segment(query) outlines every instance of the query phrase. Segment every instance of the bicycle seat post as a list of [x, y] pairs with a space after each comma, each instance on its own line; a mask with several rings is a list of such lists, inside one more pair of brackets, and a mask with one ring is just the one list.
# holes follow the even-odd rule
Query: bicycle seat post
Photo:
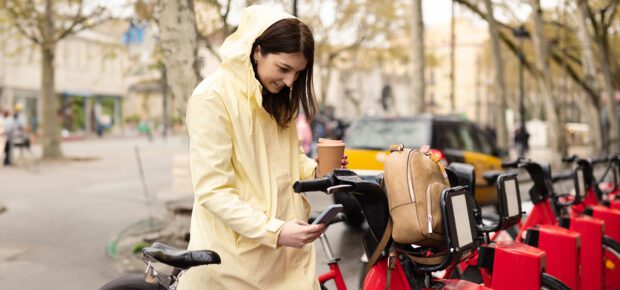
[[335, 257], [331, 248], [331, 246], [324, 232], [320, 236], [320, 242], [328, 261], [328, 264], [337, 262], [339, 259]]

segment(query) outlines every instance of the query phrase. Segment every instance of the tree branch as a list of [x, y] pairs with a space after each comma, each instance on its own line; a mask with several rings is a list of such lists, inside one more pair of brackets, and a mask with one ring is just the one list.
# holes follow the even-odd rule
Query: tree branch
[[55, 39], [59, 40], [63, 38], [67, 35], [71, 33], [74, 28], [80, 23], [84, 22], [88, 19], [82, 16], [83, 4], [83, 0], [80, 0], [78, 5], [79, 5], [75, 16], [71, 19], [73, 19], [73, 23], [66, 29], [65, 30], [60, 32], [58, 37], [56, 38], [55, 36]]
[[[96, 26], [108, 20], [108, 18], [99, 18], [105, 13], [106, 9], [102, 7], [97, 7], [91, 14], [86, 16], [82, 15], [83, 5], [83, 0], [81, 0], [76, 15], [72, 19], [71, 25], [65, 29], [60, 31], [54, 38], [55, 42], [61, 40], [70, 35]], [[91, 23], [85, 24], [91, 19]], [[92, 20], [96, 18], [98, 20]]]
[[580, 5], [583, 5], [587, 14], [588, 19], [590, 20], [590, 24], [591, 24], [596, 38], [597, 37], [598, 37], [600, 33], [598, 25], [598, 23], [595, 16], [592, 11], [592, 10], [588, 4], [587, 1], [583, 0], [579, 0]]
[[559, 66], [564, 67], [566, 72], [572, 80], [579, 84], [589, 97], [593, 104], [598, 107], [599, 103], [598, 96], [596, 92], [587, 83], [576, 71], [570, 64], [566, 62], [564, 58], [560, 56], [556, 53], [552, 53], [551, 56], [552, 60], [558, 64]]
[[204, 36], [200, 33], [198, 34], [199, 40], [204, 40], [207, 48], [212, 55], [217, 58], [220, 63], [222, 60], [221, 56], [219, 54], [215, 48], [214, 48], [212, 43], [211, 42], [208, 38], [209, 37]]
[[231, 0], [227, 0], [226, 9], [225, 7], [225, 12], [222, 16], [223, 26], [225, 35], [227, 36], [229, 33], [229, 27], [227, 21], [228, 16], [229, 16], [231, 5]]
[[[32, 23], [30, 29], [27, 28], [28, 25], [22, 24], [20, 20], [24, 18], [24, 9], [18, 9], [22, 11], [15, 10], [15, 6], [9, 6], [4, 7], [9, 13], [13, 19], [13, 23], [17, 30], [24, 36], [29, 39], [36, 44], [42, 44], [42, 39], [39, 34], [39, 37], [33, 33], [29, 33], [28, 30], [32, 30], [34, 26], [36, 32], [37, 25]], [[34, 14], [37, 15], [39, 14]]]
[[[486, 20], [485, 13], [476, 5], [466, 0], [453, 0], [456, 2], [468, 8], [478, 15], [482, 18]], [[502, 22], [496, 20], [496, 24], [503, 28], [510, 29], [508, 30], [513, 30], [514, 28]]]
[[[573, 67], [567, 64], [563, 65], [565, 61], [562, 56], [559, 55], [556, 49], [550, 49], [549, 54], [552, 60], [557, 64], [564, 69], [571, 79], [581, 86], [591, 100], [596, 104], [598, 104], [598, 95], [594, 91], [578, 74]], [[505, 32], [499, 30], [499, 36], [513, 54], [518, 57], [523, 52]], [[465, 0], [453, 0], [467, 7], [484, 19], [486, 19], [484, 13], [474, 5]], [[528, 62], [524, 55], [524, 66], [534, 77], [538, 77], [542, 74]], [[497, 22], [498, 24], [511, 29], [510, 26]]]
[[[608, 18], [608, 21], [603, 21], [602, 26], [603, 24], [603, 29], [608, 30], [612, 23], [613, 23], [617, 9], [617, 4], [611, 4], [610, 2], [610, 6], [612, 6], [607, 8], [611, 9], [611, 12]], [[613, 2], [618, 2], [616, 1], [615, 1]]]

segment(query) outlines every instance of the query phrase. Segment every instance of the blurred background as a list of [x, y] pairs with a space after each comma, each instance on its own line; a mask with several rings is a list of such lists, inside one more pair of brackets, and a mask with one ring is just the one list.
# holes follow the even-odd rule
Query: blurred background
[[[367, 174], [380, 172], [388, 144], [401, 143], [411, 147], [430, 143], [444, 163], [461, 161], [475, 165], [482, 193], [485, 183], [481, 176], [485, 171], [499, 169], [500, 161], [522, 155], [560, 167], [560, 158], [569, 154], [596, 156], [618, 153], [620, 82], [620, 14], [615, 0], [427, 0], [285, 0], [279, 1], [217, 0], [0, 0], [0, 143], [4, 167], [0, 167], [0, 284], [11, 289], [38, 289], [52, 284], [64, 289], [95, 288], [122, 273], [144, 269], [135, 252], [148, 243], [159, 239], [184, 248], [192, 194], [187, 155], [188, 142], [184, 123], [186, 102], [194, 87], [218, 68], [220, 44], [237, 28], [242, 8], [254, 4], [276, 5], [310, 24], [315, 36], [315, 91], [320, 111], [315, 120], [298, 119], [297, 125], [306, 154], [313, 156], [318, 138], [345, 139], [351, 169]], [[345, 257], [348, 285], [354, 289], [362, 267], [358, 228], [363, 226], [363, 217], [353, 214], [347, 225], [336, 225], [330, 235], [336, 254]], [[319, 193], [310, 197], [316, 210], [320, 210], [335, 200]], [[493, 197], [483, 193], [480, 202], [494, 204]]]

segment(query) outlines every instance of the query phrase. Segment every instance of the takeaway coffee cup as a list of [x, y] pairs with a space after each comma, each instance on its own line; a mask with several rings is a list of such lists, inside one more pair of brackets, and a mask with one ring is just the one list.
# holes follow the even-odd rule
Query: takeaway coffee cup
[[317, 177], [323, 176], [333, 171], [334, 169], [341, 168], [342, 163], [342, 159], [344, 155], [345, 143], [340, 140], [333, 140], [320, 138], [317, 145], [318, 159], [319, 159], [318, 166]]

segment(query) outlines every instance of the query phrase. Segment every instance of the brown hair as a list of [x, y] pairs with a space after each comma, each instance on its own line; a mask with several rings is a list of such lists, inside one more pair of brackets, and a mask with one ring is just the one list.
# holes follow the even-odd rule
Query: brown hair
[[[298, 77], [293, 84], [292, 93], [291, 95], [290, 88], [286, 87], [276, 94], [269, 93], [266, 89], [263, 89], [263, 100], [262, 105], [267, 112], [273, 117], [280, 127], [285, 128], [298, 116], [300, 108], [300, 103], [307, 120], [312, 120], [316, 112], [316, 103], [313, 88], [314, 41], [312, 32], [308, 26], [299, 20], [294, 18], [289, 18], [278, 21], [265, 30], [255, 41], [252, 46], [252, 52], [260, 44], [260, 54], [265, 55], [271, 53], [294, 53], [301, 52], [307, 60], [307, 65], [305, 69], [299, 73]], [[252, 59], [254, 71], [257, 72], [256, 65]], [[250, 54], [252, 58], [254, 54]]]

